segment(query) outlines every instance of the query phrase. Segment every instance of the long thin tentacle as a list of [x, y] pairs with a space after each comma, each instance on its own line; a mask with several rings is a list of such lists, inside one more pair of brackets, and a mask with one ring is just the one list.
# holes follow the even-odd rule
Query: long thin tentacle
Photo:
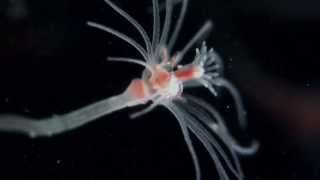
[[[223, 122], [223, 120], [219, 113], [212, 108], [211, 107], [208, 115], [204, 110], [208, 110], [208, 108], [204, 108], [203, 106], [198, 106], [200, 105], [197, 100], [196, 102], [197, 99], [192, 99], [194, 100], [190, 101], [191, 97], [189, 96], [186, 98], [189, 100], [188, 103], [183, 104], [183, 106], [188, 112], [194, 116], [208, 128], [216, 135], [221, 139], [226, 146], [232, 157], [233, 163], [229, 159], [226, 154], [221, 148], [217, 148], [218, 151], [225, 161], [227, 165], [234, 174], [239, 177], [243, 177], [243, 175], [239, 160], [237, 156], [236, 152], [234, 148], [235, 143], [233, 143], [231, 136], [225, 126]], [[193, 122], [199, 126], [199, 127], [203, 127], [202, 130], [209, 138], [212, 143], [217, 145], [214, 146], [219, 146], [214, 140], [213, 136], [208, 132], [206, 128], [197, 121]], [[217, 122], [213, 123], [212, 119], [214, 118]], [[234, 169], [233, 165], [234, 163], [235, 167]]]
[[206, 80], [207, 80], [214, 85], [219, 86], [226, 88], [233, 97], [235, 102], [237, 113], [240, 125], [243, 129], [247, 127], [246, 112], [243, 106], [243, 103], [241, 97], [239, 93], [232, 83], [231, 83], [227, 80], [225, 78], [219, 77], [220, 78], [209, 79], [211, 78], [206, 78]]
[[178, 64], [179, 64], [179, 63], [183, 58], [187, 51], [198, 41], [206, 34], [211, 30], [213, 25], [211, 21], [209, 20], [205, 22], [205, 23], [196, 34], [185, 46], [180, 52], [179, 50], [179, 53], [175, 63]]
[[150, 54], [152, 51], [152, 46], [149, 38], [146, 32], [142, 26], [131, 16], [120, 8], [113, 3], [112, 1], [108, 0], [104, 0], [107, 4], [122, 16], [126, 19], [137, 29], [143, 38], [146, 45], [147, 51]]
[[[225, 144], [228, 150], [232, 156], [233, 161], [236, 167], [234, 169], [233, 164], [226, 153], [222, 148], [221, 146], [214, 137], [210, 133], [200, 122], [204, 121], [206, 119], [206, 115], [199, 109], [194, 109], [193, 105], [184, 103], [180, 104], [180, 105], [182, 111], [185, 111], [185, 115], [190, 121], [195, 127], [195, 128], [199, 129], [198, 132], [202, 134], [213, 146], [221, 156], [228, 167], [234, 174], [235, 175], [240, 179], [244, 176], [243, 175], [238, 158], [230, 145], [226, 140], [225, 142], [225, 138], [221, 137], [221, 134], [216, 134]], [[216, 130], [222, 127], [217, 126]], [[213, 131], [214, 134], [217, 131]], [[182, 109], [183, 107], [185, 110]]]
[[176, 25], [174, 29], [171, 37], [168, 44], [168, 48], [170, 52], [171, 52], [174, 45], [177, 39], [179, 33], [181, 29], [182, 25], [183, 24], [185, 15], [187, 11], [188, 0], [182, 0], [182, 5], [178, 19]]
[[199, 161], [190, 136], [183, 114], [180, 111], [176, 106], [176, 105], [172, 103], [169, 105], [164, 106], [166, 107], [171, 111], [178, 121], [180, 125], [183, 135], [185, 141], [187, 145], [189, 152], [191, 155], [193, 162], [195, 170], [196, 176], [196, 180], [200, 180], [201, 178], [201, 173]]
[[159, 1], [157, 0], [153, 0], [153, 32], [152, 45], [153, 51], [155, 51], [157, 47], [155, 46], [159, 43], [160, 35], [160, 18], [159, 5]]
[[214, 149], [205, 135], [199, 129], [199, 127], [198, 127], [193, 124], [189, 122], [187, 123], [189, 123], [188, 127], [204, 146], [209, 153], [211, 158], [214, 162], [216, 166], [217, 170], [218, 173], [221, 180], [229, 180], [228, 174], [227, 173], [223, 167], [223, 166], [220, 161]]
[[[207, 125], [209, 127], [218, 135], [227, 143], [239, 154], [243, 155], [247, 155], [255, 153], [258, 150], [259, 144], [258, 142], [254, 141], [248, 146], [242, 146], [232, 135], [229, 131], [222, 117], [218, 111], [210, 105], [201, 99], [190, 95], [185, 95], [186, 99], [188, 99], [189, 102], [195, 104], [192, 106], [188, 106], [194, 108], [198, 106], [199, 106], [198, 111], [201, 109], [206, 111], [210, 113], [210, 115], [212, 115], [215, 120], [215, 122], [213, 122], [212, 118], [203, 118], [201, 119], [203, 123]], [[216, 124], [218, 124], [219, 129], [215, 129]]]
[[130, 117], [132, 119], [138, 118], [138, 117], [146, 114], [155, 109], [158, 105], [158, 103], [154, 103], [152, 104], [148, 107], [142, 110], [131, 114]]
[[122, 57], [108, 57], [107, 59], [111, 61], [126, 62], [137, 64], [142, 66], [149, 70], [151, 72], [153, 72], [154, 71], [152, 67], [148, 64], [137, 59]]
[[138, 50], [138, 51], [143, 57], [147, 62], [148, 60], [148, 55], [145, 49], [138, 43], [131, 38], [124, 34], [118, 31], [111, 28], [94, 22], [88, 21], [87, 24], [92, 27], [94, 27], [98, 29], [102, 30], [111, 34], [125, 41], [131, 45], [136, 49]]
[[176, 111], [180, 113], [188, 127], [198, 139], [204, 146], [208, 152], [215, 165], [216, 165], [217, 171], [220, 177], [220, 179], [228, 180], [229, 178], [222, 164], [217, 155], [217, 151], [221, 154], [223, 151], [220, 145], [216, 142], [212, 136], [209, 137], [209, 133], [205, 134], [205, 129], [202, 125], [198, 123], [196, 119], [193, 117], [184, 109], [179, 105], [176, 106], [177, 110]]
[[172, 4], [172, 0], [166, 0], [166, 13], [165, 17], [164, 26], [162, 32], [160, 41], [159, 45], [162, 46], [166, 43], [170, 29], [171, 21], [172, 11], [173, 7]]

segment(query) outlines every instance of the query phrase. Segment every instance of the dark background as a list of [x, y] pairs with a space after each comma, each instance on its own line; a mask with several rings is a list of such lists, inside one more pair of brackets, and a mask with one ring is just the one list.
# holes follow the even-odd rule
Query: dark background
[[[233, 82], [242, 94], [248, 114], [249, 127], [246, 133], [237, 130], [235, 110], [226, 108], [232, 101], [228, 94], [223, 92], [219, 98], [205, 97], [220, 110], [240, 141], [247, 143], [252, 139], [257, 139], [261, 145], [260, 149], [255, 155], [241, 158], [246, 179], [265, 180], [287, 179], [291, 180], [310, 179], [319, 179], [320, 160], [319, 155], [320, 121], [319, 78], [320, 2], [315, 0], [190, 0], [188, 13], [176, 47], [182, 47], [206, 19], [213, 19], [214, 29], [207, 41], [208, 45], [214, 47], [224, 59], [226, 69], [225, 76]], [[122, 92], [133, 78], [140, 77], [142, 69], [135, 65], [106, 62], [106, 56], [128, 56], [138, 57], [137, 53], [127, 44], [108, 34], [89, 27], [85, 23], [89, 20], [102, 23], [126, 33], [141, 42], [137, 32], [122, 18], [111, 10], [102, 0], [79, 1], [67, 0], [44, 1], [22, 0], [0, 1], [0, 112], [25, 114], [40, 118], [55, 114], [62, 114], [96, 101]], [[0, 179], [44, 179], [49, 180], [76, 179], [195, 179], [192, 164], [176, 120], [169, 112], [161, 108], [135, 120], [129, 120], [128, 114], [140, 108], [133, 108], [119, 111], [73, 131], [50, 138], [30, 139], [20, 134], [0, 133]], [[152, 27], [152, 15], [146, 11], [152, 1], [119, 0], [115, 2], [132, 15], [151, 33]], [[209, 157], [198, 143], [204, 179], [217, 179], [215, 168], [208, 159]], [[190, 51], [186, 59], [192, 59], [194, 51]]]

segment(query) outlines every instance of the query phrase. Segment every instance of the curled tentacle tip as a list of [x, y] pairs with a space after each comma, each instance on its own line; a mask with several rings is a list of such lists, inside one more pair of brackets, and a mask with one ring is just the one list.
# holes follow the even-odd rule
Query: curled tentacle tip
[[235, 146], [234, 148], [237, 153], [244, 156], [249, 156], [254, 154], [258, 152], [256, 151], [258, 151], [260, 147], [260, 143], [256, 140], [253, 140], [249, 146], [247, 147]]
[[258, 151], [260, 147], [260, 143], [256, 140], [253, 140], [250, 146], [249, 145], [249, 150], [250, 150], [248, 155], [250, 155], [254, 154]]

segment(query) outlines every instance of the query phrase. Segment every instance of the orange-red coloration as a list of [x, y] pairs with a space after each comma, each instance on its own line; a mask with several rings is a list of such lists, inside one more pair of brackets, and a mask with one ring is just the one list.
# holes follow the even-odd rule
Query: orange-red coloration
[[182, 81], [186, 81], [191, 80], [197, 78], [199, 70], [200, 69], [196, 66], [190, 65], [191, 66], [187, 66], [177, 70], [176, 72], [175, 70], [175, 75], [177, 78], [178, 79]]
[[144, 81], [139, 79], [133, 79], [131, 83], [128, 88], [129, 92], [135, 97], [141, 99], [149, 96], [149, 92], [147, 87]]
[[154, 73], [152, 77], [150, 79], [150, 83], [153, 89], [157, 90], [158, 89], [162, 89], [167, 87], [170, 81], [171, 75], [170, 73], [164, 70], [160, 70], [160, 71]]

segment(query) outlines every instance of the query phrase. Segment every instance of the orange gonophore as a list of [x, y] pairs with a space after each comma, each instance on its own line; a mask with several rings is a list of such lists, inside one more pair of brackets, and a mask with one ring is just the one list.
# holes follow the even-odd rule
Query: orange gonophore
[[148, 98], [150, 95], [149, 88], [148, 90], [147, 86], [143, 80], [139, 79], [134, 79], [130, 84], [127, 91], [129, 91], [132, 96], [138, 99]]

